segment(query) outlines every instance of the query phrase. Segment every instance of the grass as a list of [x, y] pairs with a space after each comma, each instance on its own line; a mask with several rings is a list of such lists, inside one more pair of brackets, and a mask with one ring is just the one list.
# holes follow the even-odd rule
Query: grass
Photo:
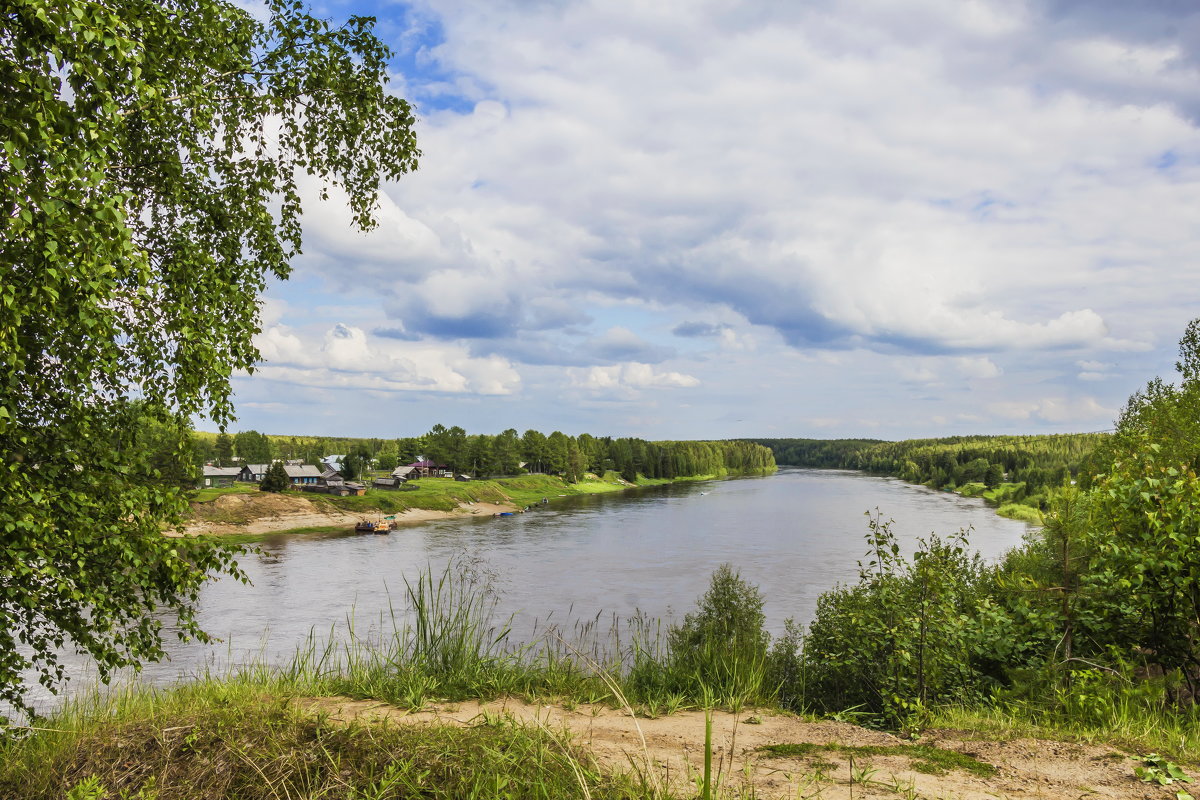
[[981, 777], [990, 777], [996, 773], [995, 767], [965, 754], [928, 745], [918, 744], [907, 744], [891, 746], [851, 746], [839, 744], [783, 743], [763, 746], [757, 749], [769, 757], [786, 758], [807, 758], [824, 753], [838, 753], [857, 758], [876, 756], [902, 756], [910, 759], [912, 770], [926, 774], [941, 775], [953, 770], [959, 770]]
[[1042, 525], [1044, 521], [1043, 515], [1039, 509], [1016, 503], [1006, 503], [998, 508], [996, 513], [1004, 517], [1037, 525]]
[[260, 491], [257, 484], [245, 482], [236, 482], [230, 486], [224, 487], [210, 487], [197, 490], [192, 494], [190, 499], [195, 502], [207, 502], [223, 495], [256, 493]]
[[56, 730], [0, 745], [0, 796], [36, 800], [66, 797], [172, 799], [328, 797], [349, 798], [551, 798], [589, 796], [594, 798], [659, 797], [659, 793], [635, 776], [604, 770], [565, 736], [543, 729], [520, 727], [499, 718], [463, 728], [344, 723], [294, 709], [281, 697], [262, 693], [261, 683], [237, 680], [219, 683], [208, 682], [171, 692], [135, 691], [110, 704], [101, 716], [78, 709], [55, 717]]
[[1083, 715], [1056, 708], [1044, 708], [1029, 704], [1018, 704], [969, 707], [947, 707], [936, 710], [929, 723], [934, 726], [972, 730], [976, 737], [1000, 740], [1019, 738], [1038, 738], [1107, 744], [1127, 753], [1161, 753], [1175, 760], [1191, 763], [1200, 763], [1200, 710], [1195, 706], [1179, 709], [1171, 709], [1139, 702], [1127, 692], [1113, 698], [1112, 706], [1102, 715]]

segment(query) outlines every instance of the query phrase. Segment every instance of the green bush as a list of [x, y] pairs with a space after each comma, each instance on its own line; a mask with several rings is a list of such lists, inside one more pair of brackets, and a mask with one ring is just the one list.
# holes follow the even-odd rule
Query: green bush
[[758, 588], [747, 582], [728, 564], [723, 564], [713, 573], [709, 588], [699, 600], [697, 610], [686, 615], [682, 623], [668, 630], [665, 658], [648, 650], [635, 660], [628, 680], [636, 695], [642, 702], [670, 694], [683, 695], [704, 703], [736, 706], [764, 698], [770, 637], [764, 628], [763, 598]]
[[977, 599], [982, 568], [977, 556], [968, 556], [965, 530], [943, 540], [935, 535], [921, 542], [911, 561], [904, 558], [888, 522], [875, 515], [870, 521], [868, 562], [859, 562], [860, 581], [855, 586], [837, 588], [822, 595], [802, 651], [804, 687], [780, 686], [780, 693], [794, 698], [802, 692], [812, 707], [829, 713], [856, 707], [877, 716], [888, 725], [921, 724], [929, 707], [935, 704], [964, 701], [980, 695], [986, 679], [975, 669], [973, 656], [978, 652]]

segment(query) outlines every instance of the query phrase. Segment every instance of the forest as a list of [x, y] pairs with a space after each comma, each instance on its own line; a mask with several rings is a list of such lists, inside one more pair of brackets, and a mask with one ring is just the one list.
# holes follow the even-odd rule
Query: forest
[[807, 467], [853, 469], [894, 477], [939, 489], [954, 490], [969, 496], [983, 496], [996, 506], [1019, 505], [1043, 511], [1050, 507], [1058, 490], [1080, 480], [1089, 482], [1095, 454], [1109, 436], [1103, 433], [1013, 436], [962, 436], [892, 442], [866, 439], [819, 440], [815, 439], [750, 439], [771, 449], [778, 464]]

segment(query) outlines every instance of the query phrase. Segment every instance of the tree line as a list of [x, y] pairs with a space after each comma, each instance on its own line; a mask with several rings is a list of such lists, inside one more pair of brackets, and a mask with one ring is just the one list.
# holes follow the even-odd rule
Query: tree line
[[1043, 509], [1048, 508], [1056, 489], [1089, 472], [1093, 455], [1109, 436], [1101, 433], [1016, 436], [962, 436], [892, 442], [866, 439], [825, 440], [807, 439], [755, 439], [749, 440], [770, 448], [779, 464], [809, 467], [854, 469], [890, 476], [940, 489], [957, 489], [974, 483], [992, 490], [1004, 484], [1014, 484], [1003, 492], [1005, 502], [1019, 502]]
[[311, 464], [328, 455], [343, 455], [343, 465], [356, 474], [369, 465], [386, 472], [423, 457], [460, 473], [475, 476], [507, 476], [525, 473], [557, 474], [574, 483], [587, 474], [619, 473], [626, 481], [635, 482], [639, 475], [653, 479], [670, 479], [680, 477], [761, 474], [775, 470], [775, 460], [768, 447], [742, 441], [650, 441], [629, 437], [594, 436], [586, 433], [574, 437], [555, 430], [548, 435], [531, 428], [522, 433], [510, 428], [496, 435], [469, 434], [461, 427], [436, 424], [422, 436], [395, 439], [273, 436], [251, 431], [216, 435], [200, 433], [193, 435], [193, 455], [201, 464], [210, 460], [223, 464], [233, 463], [235, 458], [248, 463], [268, 463], [276, 459], [299, 458]]

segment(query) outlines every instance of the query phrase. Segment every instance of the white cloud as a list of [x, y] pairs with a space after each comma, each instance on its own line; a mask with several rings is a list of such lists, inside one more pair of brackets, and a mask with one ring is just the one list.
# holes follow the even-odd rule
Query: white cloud
[[1028, 401], [998, 401], [987, 404], [987, 410], [998, 417], [1014, 420], [1038, 420], [1055, 424], [1081, 424], [1105, 422], [1111, 421], [1115, 415], [1115, 410], [1104, 407], [1092, 397], [1069, 398], [1057, 397], [1048, 397], [1040, 400]]
[[[696, 406], [719, 407], [752, 376], [764, 393], [817, 371], [832, 405], [850, 405], [897, 371], [910, 382], [908, 406], [876, 405], [876, 416], [961, 421], [961, 411], [999, 402], [998, 417], [1040, 426], [1070, 425], [1120, 401], [1112, 369], [1087, 367], [1126, 352], [1162, 349], [1194, 313], [1190, 300], [1200, 292], [1195, 220], [1200, 217], [1200, 61], [1186, 34], [1200, 17], [1108, 4], [941, 0], [721, 4], [582, 0], [566, 4], [446, 0], [420, 4], [416, 14], [445, 40], [418, 43], [436, 81], [410, 74], [406, 87], [420, 106], [421, 169], [385, 190], [375, 234], [355, 235], [338, 196], [306, 216], [306, 256], [297, 273], [349, 296], [370, 295], [419, 342], [384, 344], [368, 334], [332, 343], [271, 328], [281, 315], [269, 307], [264, 343], [302, 369], [313, 356], [388, 383], [441, 386], [443, 391], [511, 390], [521, 382], [512, 365], [618, 363], [545, 378], [539, 403], [550, 409], [563, 390], [626, 392], [703, 380]], [[673, 338], [674, 354], [658, 346], [667, 330], [706, 320], [714, 335]], [[1080, 380], [1092, 382], [1096, 405], [1005, 398], [1071, 397]], [[792, 420], [826, 416], [814, 397], [801, 397]], [[865, 399], [853, 418], [871, 416]]]
[[583, 368], [569, 368], [567, 372], [572, 386], [591, 392], [629, 395], [636, 390], [649, 389], [682, 388], [691, 388], [699, 385], [699, 380], [693, 376], [673, 371], [659, 370], [649, 364], [637, 362], [629, 362], [621, 364]]
[[262, 378], [314, 387], [402, 392], [425, 391], [459, 394], [510, 395], [520, 384], [520, 376], [508, 361], [498, 356], [471, 357], [464, 346], [434, 342], [408, 342], [370, 336], [359, 327], [339, 323], [324, 332], [320, 341], [305, 338], [288, 328], [279, 324], [266, 329], [255, 339], [265, 361], [254, 373]]

